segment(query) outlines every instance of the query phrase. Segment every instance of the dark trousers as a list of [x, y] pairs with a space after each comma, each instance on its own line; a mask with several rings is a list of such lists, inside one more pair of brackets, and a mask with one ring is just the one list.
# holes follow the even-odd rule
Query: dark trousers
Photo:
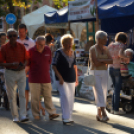
[[114, 111], [119, 111], [120, 96], [120, 93], [122, 82], [121, 76], [120, 69], [118, 69], [110, 68], [109, 70], [110, 76], [111, 76], [114, 87], [114, 92], [112, 102], [112, 106]]

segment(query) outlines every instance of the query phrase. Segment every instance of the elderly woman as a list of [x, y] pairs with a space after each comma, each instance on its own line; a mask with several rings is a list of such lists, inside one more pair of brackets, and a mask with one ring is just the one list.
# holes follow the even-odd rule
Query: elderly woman
[[95, 36], [96, 40], [96, 44], [90, 48], [89, 52], [90, 64], [90, 72], [94, 74], [95, 78], [95, 86], [93, 88], [94, 93], [95, 97], [95, 101], [97, 106], [97, 112], [98, 112], [96, 116], [97, 121], [103, 121], [105, 122], [109, 120], [109, 118], [107, 116], [105, 109], [106, 105], [107, 91], [107, 83], [108, 77], [107, 68], [107, 64], [112, 64], [112, 59], [106, 46], [105, 46], [107, 42], [107, 33], [106, 33], [102, 31], [98, 31]]
[[54, 59], [52, 64], [53, 66], [53, 70], [55, 71], [57, 83], [58, 84], [58, 88], [60, 95], [61, 106], [62, 110], [62, 114], [63, 124], [66, 125], [73, 123], [72, 116], [74, 100], [75, 87], [78, 83], [77, 72], [76, 59], [75, 52], [71, 50], [73, 43], [74, 45], [74, 40], [72, 36], [69, 34], [65, 34], [61, 39], [62, 48], [56, 51]]
[[121, 85], [122, 82], [120, 69], [121, 65], [121, 59], [119, 58], [124, 58], [126, 57], [122, 56], [122, 53], [126, 47], [125, 45], [127, 41], [127, 35], [125, 33], [121, 32], [119, 33], [117, 33], [115, 37], [115, 43], [111, 43], [108, 47], [108, 48], [113, 60], [113, 64], [109, 65], [109, 72], [112, 79], [112, 80], [114, 87], [114, 91], [112, 103], [112, 109], [111, 113], [114, 114], [125, 114], [125, 112], [123, 111], [119, 111], [120, 94], [121, 87], [122, 83]]

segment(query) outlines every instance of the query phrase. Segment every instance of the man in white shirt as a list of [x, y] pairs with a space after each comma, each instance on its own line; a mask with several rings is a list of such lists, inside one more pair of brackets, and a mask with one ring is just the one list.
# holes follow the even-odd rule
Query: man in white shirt
[[[20, 24], [18, 30], [19, 36], [17, 42], [21, 43], [22, 45], [23, 43], [26, 49], [27, 53], [29, 53], [29, 49], [35, 46], [35, 44], [34, 40], [33, 40], [27, 36], [27, 32], [28, 32], [25, 24]], [[27, 77], [26, 80], [26, 87], [25, 91], [26, 103], [26, 108], [28, 111], [28, 106], [29, 96], [29, 92], [28, 77], [29, 77], [27, 73], [26, 76]]]

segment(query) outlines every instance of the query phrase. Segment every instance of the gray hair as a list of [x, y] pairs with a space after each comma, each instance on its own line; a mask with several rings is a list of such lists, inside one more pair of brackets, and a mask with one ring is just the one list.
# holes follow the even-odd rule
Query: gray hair
[[133, 50], [128, 48], [128, 49], [125, 50], [125, 55], [126, 53], [126, 52], [130, 52], [133, 56], [134, 55], [134, 51]]
[[99, 38], [102, 39], [103, 39], [108, 36], [106, 32], [102, 31], [97, 31], [95, 35], [95, 38], [96, 42]]
[[36, 42], [42, 41], [46, 41], [45, 36], [41, 35], [43, 36], [39, 36], [36, 38]]
[[18, 36], [18, 32], [13, 28], [9, 28], [7, 31], [7, 35], [8, 37], [10, 33], [13, 32], [15, 32]]

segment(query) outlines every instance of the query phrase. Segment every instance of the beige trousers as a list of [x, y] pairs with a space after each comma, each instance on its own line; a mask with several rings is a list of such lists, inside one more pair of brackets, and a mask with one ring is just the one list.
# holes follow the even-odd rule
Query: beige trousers
[[17, 104], [16, 99], [17, 93], [16, 91], [18, 85], [19, 98], [20, 104], [20, 116], [23, 117], [21, 116], [26, 116], [26, 105], [25, 94], [26, 78], [25, 70], [17, 71], [7, 70], [6, 68], [5, 72], [5, 76], [6, 88], [9, 101], [11, 109], [11, 111], [13, 118], [15, 117], [19, 117]]
[[31, 103], [32, 113], [34, 117], [37, 116], [41, 115], [40, 114], [39, 107], [40, 96], [41, 94], [44, 98], [44, 102], [45, 108], [49, 114], [50, 115], [55, 114], [56, 112], [56, 110], [52, 102], [52, 97], [51, 92], [52, 90], [51, 83], [42, 83], [44, 84], [38, 83], [29, 83], [31, 94]]

